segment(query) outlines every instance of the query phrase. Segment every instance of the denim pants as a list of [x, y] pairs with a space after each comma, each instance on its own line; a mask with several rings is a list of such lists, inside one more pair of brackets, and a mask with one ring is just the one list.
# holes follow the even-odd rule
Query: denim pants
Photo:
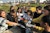
[[30, 28], [26, 28], [26, 33], [32, 33], [31, 29]]

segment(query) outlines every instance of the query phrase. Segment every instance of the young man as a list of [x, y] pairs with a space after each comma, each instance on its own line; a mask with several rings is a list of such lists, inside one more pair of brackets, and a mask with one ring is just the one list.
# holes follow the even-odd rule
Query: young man
[[50, 5], [48, 5], [44, 7], [44, 16], [47, 16], [50, 12]]
[[33, 22], [37, 23], [41, 23], [43, 21], [41, 20], [43, 16], [47, 16], [50, 12], [50, 5], [48, 5], [44, 7], [44, 10], [42, 15], [41, 15], [37, 18], [33, 19]]
[[[36, 11], [33, 16], [33, 21], [34, 22], [40, 22], [39, 19], [36, 19], [40, 17], [41, 18], [40, 16], [43, 14], [42, 11], [42, 7], [41, 6], [37, 6], [36, 9]], [[38, 26], [40, 26], [40, 24], [38, 23], [34, 23]], [[34, 21], [34, 20], [38, 20], [36, 21]]]
[[50, 15], [46, 15], [48, 16], [45, 16], [42, 18], [44, 30], [42, 33], [50, 33]]
[[33, 18], [38, 18], [41, 14], [42, 16], [42, 8], [43, 7], [40, 6], [36, 7], [36, 12], [34, 14]]
[[50, 5], [48, 5], [44, 7], [44, 17], [42, 19], [43, 23], [42, 21], [42, 26], [44, 26], [45, 30], [41, 33], [50, 33], [50, 14], [49, 16], [50, 12]]

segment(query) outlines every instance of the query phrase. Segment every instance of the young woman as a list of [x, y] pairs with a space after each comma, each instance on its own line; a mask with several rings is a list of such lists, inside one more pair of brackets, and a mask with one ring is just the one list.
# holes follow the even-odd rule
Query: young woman
[[10, 11], [7, 15], [7, 20], [14, 22], [15, 22], [15, 20], [13, 16], [14, 13], [15, 15], [15, 11], [13, 6], [10, 7]]
[[6, 19], [6, 12], [4, 10], [0, 10], [0, 24], [1, 24], [0, 28], [0, 32], [1, 32], [5, 31], [8, 27], [8, 24], [12, 26], [16, 26], [20, 24], [13, 22], [12, 22]]
[[22, 14], [22, 10], [23, 9], [19, 8], [17, 10], [18, 21], [22, 20], [23, 12]]
[[23, 18], [29, 20], [27, 21], [32, 21], [32, 14], [31, 10], [28, 10], [27, 14], [25, 14], [24, 13]]
[[[17, 24], [18, 20], [16, 19], [18, 19], [16, 13], [14, 6], [10, 6], [10, 11], [7, 15], [6, 17], [8, 18], [6, 19], [12, 22], [16, 22]], [[9, 26], [8, 29], [12, 28], [12, 26]], [[16, 21], [16, 20], [17, 20], [17, 21]]]
[[30, 27], [34, 27], [33, 28], [36, 26], [31, 24], [32, 20], [32, 14], [31, 10], [28, 10], [27, 14], [24, 14], [23, 18], [25, 19], [24, 22], [26, 25], [26, 33], [31, 33], [31, 31]]
[[[18, 22], [19, 23], [23, 25], [24, 25], [23, 20], [22, 16], [23, 17], [22, 9], [20, 8], [17, 9], [17, 10]], [[24, 29], [20, 27], [21, 29], [21, 33], [25, 33], [25, 29]]]

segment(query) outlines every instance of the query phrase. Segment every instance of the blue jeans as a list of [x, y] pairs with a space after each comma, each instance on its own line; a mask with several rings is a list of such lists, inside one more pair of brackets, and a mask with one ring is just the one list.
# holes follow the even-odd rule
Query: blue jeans
[[30, 28], [26, 28], [26, 33], [32, 33], [31, 29]]

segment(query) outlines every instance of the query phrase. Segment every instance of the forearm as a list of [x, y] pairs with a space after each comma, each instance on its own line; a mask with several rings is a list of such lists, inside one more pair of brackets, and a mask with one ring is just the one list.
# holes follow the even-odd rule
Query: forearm
[[7, 22], [7, 24], [11, 26], [18, 25], [18, 23], [12, 22]]
[[32, 24], [28, 24], [27, 22], [26, 26], [29, 27], [33, 27], [33, 25]]

